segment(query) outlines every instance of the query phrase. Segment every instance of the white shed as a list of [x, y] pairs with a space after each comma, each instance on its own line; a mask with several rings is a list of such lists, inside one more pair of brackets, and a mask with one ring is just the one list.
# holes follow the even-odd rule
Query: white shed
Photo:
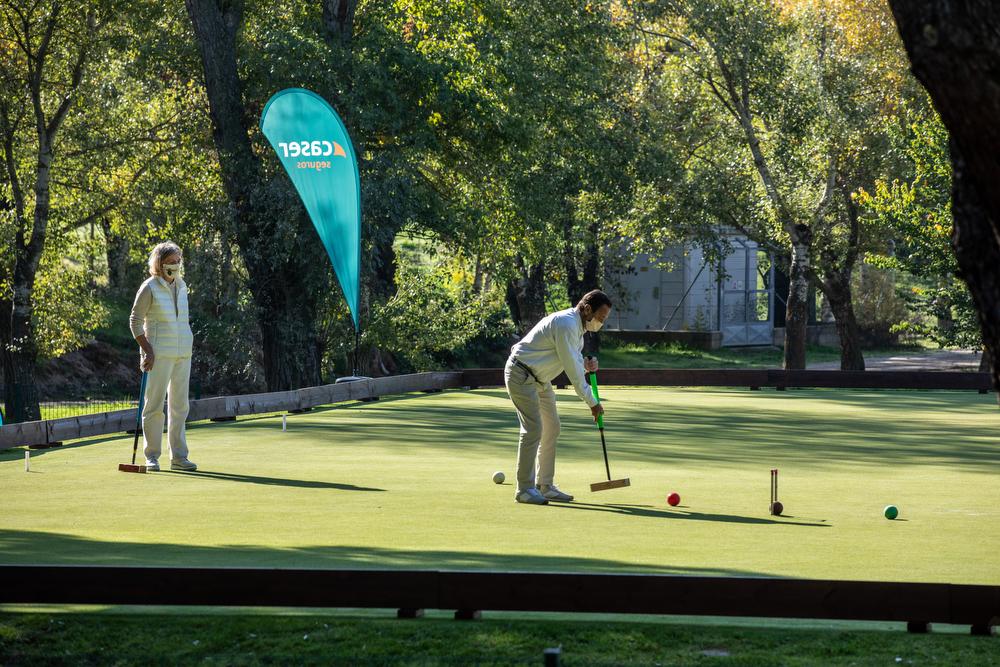
[[619, 270], [607, 276], [606, 289], [616, 305], [607, 324], [609, 330], [625, 332], [665, 332], [664, 341], [671, 338], [666, 332], [719, 332], [723, 346], [771, 345], [773, 341], [774, 283], [773, 263], [766, 251], [760, 249], [756, 243], [742, 236], [731, 236], [728, 240], [733, 249], [720, 266], [707, 263], [699, 246], [670, 247], [658, 261], [641, 254], [623, 270]]

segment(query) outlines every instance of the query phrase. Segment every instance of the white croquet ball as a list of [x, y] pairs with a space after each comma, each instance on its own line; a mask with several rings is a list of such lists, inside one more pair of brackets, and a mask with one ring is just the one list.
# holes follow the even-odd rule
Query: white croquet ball
[[502, 484], [505, 480], [505, 475], [502, 471], [498, 471], [493, 474], [492, 480], [493, 478], [494, 483], [498, 484]]

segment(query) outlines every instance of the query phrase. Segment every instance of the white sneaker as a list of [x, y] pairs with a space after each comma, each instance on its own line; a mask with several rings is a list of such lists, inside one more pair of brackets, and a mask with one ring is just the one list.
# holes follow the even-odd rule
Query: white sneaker
[[530, 488], [518, 492], [515, 496], [516, 502], [525, 504], [546, 505], [548, 502], [537, 489]]
[[561, 502], [569, 502], [574, 500], [574, 496], [563, 492], [554, 485], [538, 485], [538, 489], [543, 497], [549, 500]]
[[145, 464], [147, 472], [160, 471], [160, 467], [156, 458], [147, 458]]
[[197, 465], [189, 460], [187, 459], [171, 461], [171, 470], [192, 471], [197, 471]]

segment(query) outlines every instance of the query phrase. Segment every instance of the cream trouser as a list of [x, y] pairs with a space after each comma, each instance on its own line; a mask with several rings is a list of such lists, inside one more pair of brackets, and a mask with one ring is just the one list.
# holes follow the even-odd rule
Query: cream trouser
[[556, 397], [551, 383], [541, 384], [529, 375], [527, 371], [508, 360], [504, 374], [506, 387], [517, 412], [520, 423], [517, 472], [518, 492], [534, 487], [536, 483], [540, 485], [552, 485], [554, 478], [556, 444], [561, 429], [556, 407]]
[[148, 374], [142, 417], [142, 425], [144, 444], [144, 453], [147, 459], [160, 457], [164, 419], [164, 401], [168, 396], [168, 441], [172, 461], [188, 459], [188, 449], [185, 436], [185, 423], [189, 410], [188, 398], [191, 358], [167, 358], [156, 356], [152, 370]]

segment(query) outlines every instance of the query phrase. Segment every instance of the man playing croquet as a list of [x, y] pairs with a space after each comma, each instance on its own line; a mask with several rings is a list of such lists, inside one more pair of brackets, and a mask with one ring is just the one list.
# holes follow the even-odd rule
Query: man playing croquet
[[545, 505], [549, 501], [573, 501], [573, 496], [559, 490], [554, 483], [555, 453], [560, 427], [555, 395], [551, 382], [561, 372], [565, 371], [577, 394], [590, 408], [595, 421], [604, 411], [585, 379], [585, 372], [596, 372], [598, 368], [596, 359], [583, 360], [582, 353], [584, 332], [597, 332], [609, 315], [612, 303], [608, 296], [600, 290], [594, 290], [584, 295], [575, 307], [548, 315], [539, 322], [513, 348], [505, 369], [505, 384], [518, 415], [520, 426], [515, 500], [520, 503]]

